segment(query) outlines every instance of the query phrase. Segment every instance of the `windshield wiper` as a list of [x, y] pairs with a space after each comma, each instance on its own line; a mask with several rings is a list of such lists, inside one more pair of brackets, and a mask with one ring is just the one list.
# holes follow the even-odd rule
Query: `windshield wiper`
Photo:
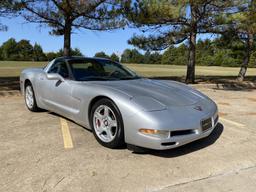
[[138, 76], [134, 76], [136, 77], [125, 77], [119, 79], [121, 80], [127, 80], [140, 79], [140, 77]]
[[106, 77], [96, 76], [88, 76], [90, 77], [85, 77], [78, 80], [82, 81], [86, 81], [101, 80], [113, 80], [113, 78]]

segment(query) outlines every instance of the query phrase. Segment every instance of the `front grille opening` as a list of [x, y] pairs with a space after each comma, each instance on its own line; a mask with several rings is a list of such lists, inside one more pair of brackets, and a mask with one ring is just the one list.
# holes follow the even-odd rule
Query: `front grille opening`
[[187, 130], [175, 131], [171, 131], [170, 134], [171, 137], [176, 136], [181, 136], [193, 134], [195, 133], [195, 130], [191, 129]]
[[167, 143], [163, 143], [160, 145], [167, 146], [176, 145], [176, 142], [165, 142]]

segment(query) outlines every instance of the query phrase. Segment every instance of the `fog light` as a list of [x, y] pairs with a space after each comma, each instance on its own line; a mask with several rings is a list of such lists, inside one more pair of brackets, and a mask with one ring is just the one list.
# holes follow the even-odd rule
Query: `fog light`
[[145, 135], [147, 135], [160, 138], [168, 138], [170, 134], [170, 133], [169, 131], [161, 130], [148, 129], [142, 128], [143, 129], [139, 129], [139, 132]]

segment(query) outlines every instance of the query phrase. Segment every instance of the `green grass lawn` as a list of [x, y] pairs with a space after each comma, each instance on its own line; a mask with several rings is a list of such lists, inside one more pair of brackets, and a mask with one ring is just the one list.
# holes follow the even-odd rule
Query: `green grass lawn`
[[[147, 77], [168, 77], [166, 76], [173, 77], [178, 77], [185, 76], [186, 74], [186, 66], [170, 65], [162, 65], [158, 64], [158, 65], [136, 64], [126, 64], [128, 67], [138, 73], [139, 75]], [[31, 67], [41, 67], [45, 66], [48, 62], [30, 62], [4, 61], [0, 61], [0, 77], [17, 77], [23, 69]], [[239, 68], [233, 67], [219, 67], [215, 66], [211, 67], [207, 66], [197, 66], [196, 69], [196, 75], [199, 76], [237, 76], [238, 72], [239, 72]], [[247, 74], [247, 76], [256, 76], [256, 68], [249, 68]]]

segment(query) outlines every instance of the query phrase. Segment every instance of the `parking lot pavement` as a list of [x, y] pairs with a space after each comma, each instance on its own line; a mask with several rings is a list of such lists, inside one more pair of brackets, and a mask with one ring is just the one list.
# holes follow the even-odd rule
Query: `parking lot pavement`
[[59, 116], [48, 112], [32, 113], [25, 108], [23, 98], [19, 96], [0, 97], [0, 191], [23, 192], [73, 191], [77, 192], [84, 191], [174, 191], [255, 191], [256, 185], [256, 109], [256, 90], [244, 91], [218, 90], [202, 88], [202, 91], [218, 103], [221, 118], [220, 123], [209, 137], [176, 149], [165, 151], [150, 151], [145, 154], [136, 154], [126, 149], [116, 150], [107, 149], [98, 144], [90, 131], [66, 119], [60, 120]]

